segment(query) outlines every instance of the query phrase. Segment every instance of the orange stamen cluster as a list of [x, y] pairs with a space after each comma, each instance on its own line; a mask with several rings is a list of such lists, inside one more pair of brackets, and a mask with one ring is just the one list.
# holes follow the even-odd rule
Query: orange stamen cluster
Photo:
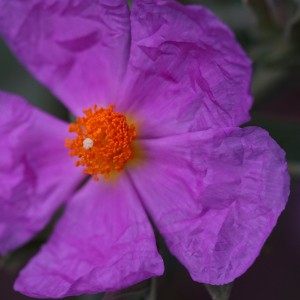
[[[83, 111], [86, 117], [77, 118], [77, 124], [71, 123], [69, 128], [69, 132], [75, 132], [78, 134], [74, 140], [70, 139], [66, 139], [66, 146], [72, 150], [69, 154], [71, 157], [76, 155], [81, 159], [76, 162], [76, 166], [86, 166], [84, 173], [92, 175], [95, 175], [94, 180], [98, 181], [98, 175], [103, 174], [105, 178], [109, 177], [111, 171], [115, 170], [119, 172], [123, 169], [123, 165], [127, 162], [128, 159], [133, 159], [131, 143], [137, 136], [134, 124], [128, 125], [124, 114], [113, 112], [114, 106], [112, 103], [107, 109], [101, 108], [97, 109], [96, 104], [94, 107], [94, 113], [91, 108]], [[92, 146], [84, 147], [84, 141]]]

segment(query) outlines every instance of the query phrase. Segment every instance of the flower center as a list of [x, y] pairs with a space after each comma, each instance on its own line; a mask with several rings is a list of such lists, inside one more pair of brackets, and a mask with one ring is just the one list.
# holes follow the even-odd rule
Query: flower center
[[134, 124], [128, 125], [124, 114], [117, 113], [113, 111], [115, 105], [111, 104], [107, 109], [101, 108], [97, 109], [95, 104], [93, 112], [91, 108], [83, 111], [86, 117], [77, 118], [77, 124], [71, 123], [69, 128], [69, 132], [75, 132], [78, 134], [74, 140], [70, 139], [66, 139], [66, 147], [71, 148], [70, 156], [77, 156], [81, 159], [76, 162], [76, 167], [80, 165], [85, 166], [84, 173], [94, 175], [94, 180], [98, 181], [98, 175], [103, 174], [105, 178], [109, 177], [111, 171], [115, 170], [119, 172], [123, 169], [123, 165], [127, 162], [128, 159], [133, 159], [132, 153], [133, 149], [130, 145], [132, 141], [136, 139], [137, 136]]

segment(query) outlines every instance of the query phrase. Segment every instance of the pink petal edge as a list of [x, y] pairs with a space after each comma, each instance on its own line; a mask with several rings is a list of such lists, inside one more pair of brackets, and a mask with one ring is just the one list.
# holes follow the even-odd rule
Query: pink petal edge
[[189, 271], [192, 278], [197, 281], [216, 285], [228, 283], [245, 272], [259, 254], [263, 244], [275, 225], [288, 199], [290, 178], [287, 169], [284, 152], [262, 128], [249, 127], [247, 128], [225, 128], [185, 134], [159, 139], [140, 140], [141, 145], [148, 156], [148, 161], [136, 169], [131, 169], [130, 174], [147, 210], [164, 238], [169, 249]]
[[121, 289], [132, 285], [150, 277], [163, 274], [163, 262], [157, 251], [153, 230], [135, 191], [128, 177], [123, 173], [117, 183], [106, 182], [102, 178], [99, 182], [89, 181], [67, 205], [65, 213], [57, 225], [49, 241], [43, 246], [41, 252], [37, 254], [21, 272], [15, 284], [15, 289], [28, 296], [42, 298], [58, 298], [85, 293], [90, 294]]
[[68, 149], [64, 147], [65, 139], [68, 135], [68, 125], [33, 107], [17, 96], [0, 91], [0, 144], [1, 150], [0, 173], [0, 186], [1, 192], [0, 201], [1, 205], [0, 216], [0, 253], [3, 254], [20, 246], [35, 236], [49, 221], [53, 214], [61, 204], [67, 201], [75, 191], [76, 187], [84, 177], [81, 169], [76, 169], [74, 160], [68, 156]]

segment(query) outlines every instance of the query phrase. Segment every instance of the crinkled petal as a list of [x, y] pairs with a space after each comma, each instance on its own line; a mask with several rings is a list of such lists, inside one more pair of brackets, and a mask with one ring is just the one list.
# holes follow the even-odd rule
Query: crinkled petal
[[21, 245], [30, 239], [47, 224], [55, 210], [73, 194], [76, 187], [83, 178], [82, 170], [76, 169], [74, 160], [68, 156], [68, 149], [64, 147], [65, 138], [68, 134], [68, 125], [36, 109], [17, 96], [0, 92], [0, 146], [1, 150], [0, 165], [0, 243], [0, 253], [3, 254]]
[[194, 280], [201, 282], [220, 285], [230, 282], [246, 271], [258, 255], [263, 244], [275, 225], [280, 212], [284, 209], [289, 193], [289, 177], [285, 160], [285, 153], [263, 129], [252, 127], [242, 129], [236, 128], [215, 129], [158, 139], [152, 139], [141, 141], [142, 146], [148, 155], [148, 160], [138, 168], [131, 169], [130, 173], [144, 204], [164, 238], [170, 250], [189, 271]]
[[21, 62], [43, 83], [50, 88], [52, 92], [58, 96], [75, 115], [81, 114], [83, 110], [96, 104], [104, 106], [110, 105], [115, 99], [115, 93], [125, 72], [129, 55], [130, 31], [129, 10], [125, 0], [85, 0], [77, 1], [73, 0], [67, 1], [40, 0], [22, 1], [12, 0], [6, 1], [0, 0], [0, 32]]
[[216, 127], [227, 127], [238, 126], [250, 120], [248, 112], [252, 102], [250, 92], [251, 63], [235, 39], [231, 30], [206, 9], [200, 6], [183, 6], [179, 3], [149, 0], [141, 1], [135, 0], [133, 4], [131, 17], [132, 33], [132, 43], [129, 63], [120, 98], [123, 98], [122, 110], [133, 115], [140, 124], [139, 137], [158, 137], [191, 131], [196, 131]]
[[91, 294], [106, 291], [111, 291], [121, 289], [153, 276], [163, 274], [163, 261], [157, 252], [153, 230], [132, 184], [127, 176], [121, 176], [117, 182], [113, 183], [105, 181], [90, 181], [68, 204], [65, 212], [48, 243], [42, 249], [38, 255], [33, 258], [21, 273], [15, 284], [15, 289], [31, 297], [48, 298], [57, 298], [85, 293]]

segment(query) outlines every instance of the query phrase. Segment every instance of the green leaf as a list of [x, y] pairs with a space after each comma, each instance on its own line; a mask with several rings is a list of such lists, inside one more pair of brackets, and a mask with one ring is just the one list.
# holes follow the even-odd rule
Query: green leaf
[[41, 245], [38, 241], [34, 240], [20, 248], [3, 256], [0, 257], [0, 267], [4, 268], [5, 269], [9, 272], [13, 274], [17, 274], [20, 269], [24, 267], [30, 258], [37, 253]]
[[153, 278], [143, 281], [137, 284], [127, 288], [119, 291], [106, 293], [103, 299], [101, 300], [155, 300], [156, 298], [156, 277], [153, 277]]
[[251, 8], [255, 15], [257, 20], [260, 27], [265, 29], [269, 29], [274, 30], [272, 29], [277, 29], [278, 27], [275, 21], [270, 8], [267, 1], [265, 0], [244, 0], [245, 3]]
[[300, 163], [298, 162], [292, 161], [288, 161], [288, 171], [292, 179], [295, 180], [299, 181], [300, 179]]
[[294, 13], [290, 19], [288, 21], [286, 25], [284, 34], [287, 39], [290, 39], [297, 42], [299, 45], [299, 40], [300, 22], [300, 1], [298, 0], [294, 0], [295, 6]]
[[300, 123], [296, 120], [285, 120], [278, 117], [274, 117], [266, 115], [262, 113], [252, 113], [252, 120], [244, 126], [256, 126], [261, 127], [269, 132], [270, 135], [279, 145], [286, 153], [286, 157], [287, 161], [296, 162], [300, 163], [300, 145], [299, 141], [300, 131]]
[[205, 286], [206, 288], [213, 300], [227, 300], [229, 299], [233, 284], [232, 281], [231, 283], [223, 285], [215, 285], [205, 284]]

